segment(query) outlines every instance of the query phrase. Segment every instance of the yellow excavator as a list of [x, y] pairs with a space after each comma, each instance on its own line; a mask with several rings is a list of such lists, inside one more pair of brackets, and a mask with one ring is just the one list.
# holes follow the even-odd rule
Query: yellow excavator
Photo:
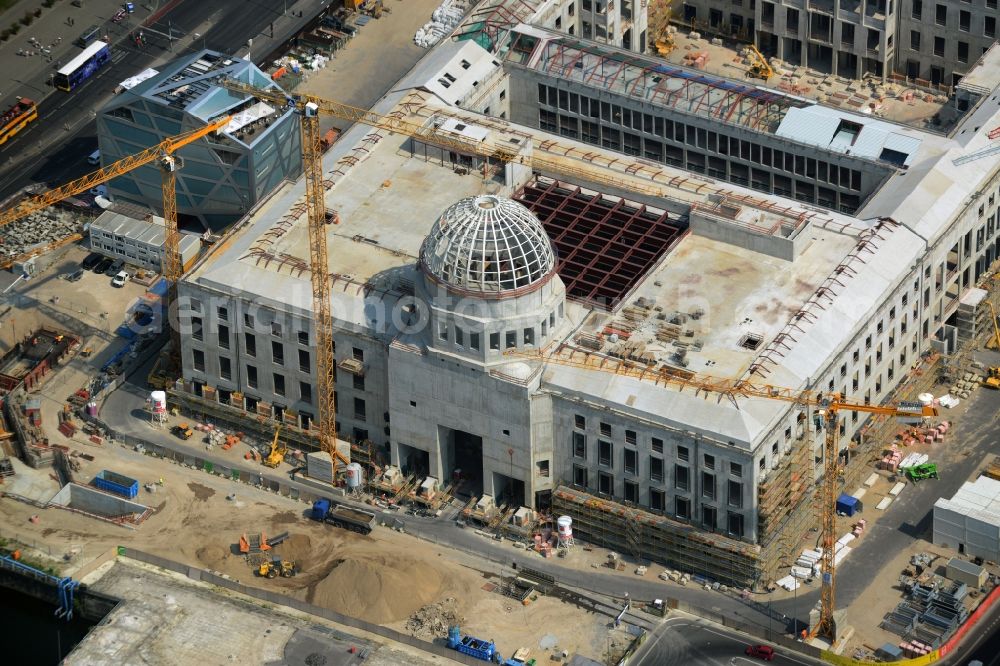
[[271, 446], [270, 451], [266, 458], [262, 461], [264, 465], [275, 469], [283, 461], [288, 448], [282, 444], [279, 449], [279, 436], [281, 425], [279, 424], [275, 431]]

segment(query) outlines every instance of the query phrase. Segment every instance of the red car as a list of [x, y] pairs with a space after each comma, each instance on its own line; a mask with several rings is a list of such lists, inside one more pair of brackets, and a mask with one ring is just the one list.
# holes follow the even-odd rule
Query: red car
[[754, 646], [748, 646], [745, 651], [746, 656], [756, 657], [766, 661], [772, 661], [775, 655], [773, 648], [763, 645], [758, 645]]

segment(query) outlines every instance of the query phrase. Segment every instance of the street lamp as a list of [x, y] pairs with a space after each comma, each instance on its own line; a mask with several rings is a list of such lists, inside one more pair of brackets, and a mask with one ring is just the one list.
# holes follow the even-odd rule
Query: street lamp
[[253, 42], [253, 38], [248, 38], [247, 43], [248, 51], [247, 56], [247, 60], [251, 62], [252, 65], [251, 53], [251, 50]]
[[206, 37], [197, 32], [193, 33], [194, 40], [197, 41], [197, 39], [202, 38], [203, 42], [203, 50], [207, 49], [206, 44]]

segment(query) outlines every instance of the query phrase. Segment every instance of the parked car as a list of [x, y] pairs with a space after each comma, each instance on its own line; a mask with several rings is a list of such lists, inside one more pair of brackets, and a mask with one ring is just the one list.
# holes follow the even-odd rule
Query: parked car
[[114, 262], [112, 259], [105, 257], [98, 262], [93, 268], [92, 271], [97, 274], [104, 274], [107, 270]]
[[65, 279], [70, 282], [75, 282], [81, 280], [85, 272], [83, 268], [80, 268], [68, 274]]
[[95, 252], [91, 252], [81, 263], [81, 268], [85, 270], [91, 270], [102, 260], [103, 256]]
[[753, 645], [747, 647], [745, 651], [746, 656], [756, 657], [766, 661], [771, 661], [774, 659], [775, 653], [772, 647], [764, 645]]
[[119, 271], [112, 280], [112, 285], [115, 287], [123, 287], [130, 278], [129, 274], [125, 271]]
[[105, 274], [111, 277], [115, 276], [124, 269], [124, 261], [119, 259], [120, 260], [114, 260], [112, 264], [105, 270]]

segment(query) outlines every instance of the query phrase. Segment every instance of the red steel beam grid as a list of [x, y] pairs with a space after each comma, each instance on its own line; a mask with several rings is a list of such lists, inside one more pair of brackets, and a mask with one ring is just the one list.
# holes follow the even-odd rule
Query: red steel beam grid
[[671, 222], [667, 213], [648, 211], [645, 206], [583, 192], [580, 188], [555, 181], [545, 182], [536, 180], [519, 191], [514, 197], [539, 217], [555, 248], [557, 259], [557, 271], [564, 283], [570, 297], [607, 310], [614, 310], [641, 279], [685, 232], [684, 226]]

